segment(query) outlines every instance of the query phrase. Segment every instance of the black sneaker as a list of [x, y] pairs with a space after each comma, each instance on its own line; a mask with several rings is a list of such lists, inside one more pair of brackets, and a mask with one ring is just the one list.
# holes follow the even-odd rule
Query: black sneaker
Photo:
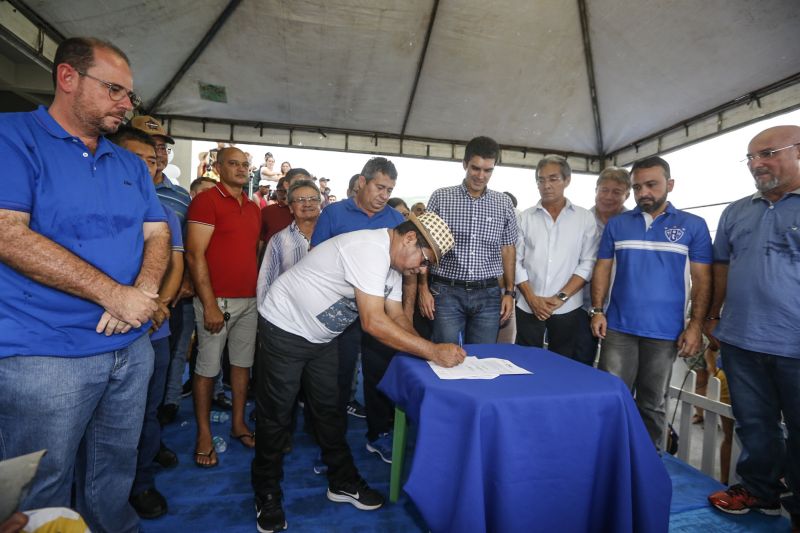
[[337, 486], [330, 485], [327, 492], [327, 498], [335, 502], [350, 503], [360, 510], [374, 510], [380, 508], [384, 502], [384, 497], [377, 491], [369, 487], [363, 478], [358, 478], [356, 482], [343, 483]]
[[366, 418], [366, 414], [364, 406], [356, 400], [352, 400], [346, 404], [346, 410], [348, 415], [353, 416], [357, 418]]
[[211, 403], [218, 408], [227, 411], [232, 411], [232, 402], [223, 391], [214, 397]]
[[255, 507], [257, 515], [257, 528], [260, 533], [271, 533], [285, 530], [288, 526], [281, 504], [281, 496], [273, 494], [269, 494], [263, 498], [256, 496], [255, 501]]
[[192, 395], [192, 387], [193, 387], [191, 378], [185, 382], [183, 383], [182, 388], [181, 397], [184, 398], [188, 397]]

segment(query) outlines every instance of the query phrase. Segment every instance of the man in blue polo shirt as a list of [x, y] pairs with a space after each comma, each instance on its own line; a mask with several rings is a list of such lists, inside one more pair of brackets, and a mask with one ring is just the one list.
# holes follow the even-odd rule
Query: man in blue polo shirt
[[[708, 497], [713, 506], [728, 513], [742, 514], [754, 509], [767, 514], [780, 514], [781, 479], [783, 475], [794, 494], [782, 499], [796, 529], [800, 529], [800, 355], [800, 328], [797, 321], [800, 304], [800, 127], [792, 125], [770, 128], [756, 135], [750, 143], [746, 159], [757, 189], [756, 193], [730, 204], [720, 218], [714, 244], [714, 293], [705, 329], [721, 343], [722, 362], [728, 382], [736, 428], [743, 448], [736, 469], [741, 482]], [[788, 439], [780, 427], [782, 412]]]
[[132, 76], [126, 55], [110, 43], [88, 38], [69, 38], [59, 46], [54, 59], [55, 98], [49, 109], [0, 116], [0, 149], [4, 155], [4, 186], [0, 195], [0, 341], [0, 459], [4, 459], [47, 448], [37, 476], [20, 509], [70, 506], [73, 481], [77, 508], [93, 531], [137, 531], [138, 518], [128, 501], [135, 468], [148, 384], [153, 368], [153, 352], [147, 334], [169, 254], [169, 232], [146, 165], [133, 154], [108, 142], [102, 135], [115, 132], [127, 114], [140, 100], [131, 90]]
[[[636, 162], [632, 169], [632, 187], [637, 206], [634, 210], [622, 213], [609, 220], [602, 236], [592, 280], [592, 332], [603, 341], [599, 367], [621, 378], [636, 395], [637, 406], [653, 442], [661, 447], [666, 419], [666, 392], [676, 354], [686, 357], [696, 354], [702, 345], [702, 327], [709, 304], [712, 251], [709, 232], [703, 218], [675, 209], [666, 199], [674, 184], [668, 163], [660, 157], [651, 157]], [[690, 299], [693, 312], [687, 325], [684, 320]], [[611, 286], [611, 292], [607, 311], [602, 307]]]
[[[341, 334], [338, 341], [339, 365], [338, 373], [339, 401], [342, 411], [346, 410], [350, 396], [359, 350], [362, 356], [363, 383], [367, 426], [367, 449], [371, 452], [378, 454], [383, 461], [391, 463], [391, 432], [394, 407], [390, 400], [376, 389], [395, 351], [383, 345], [367, 334], [363, 334], [360, 323], [356, 321]], [[312, 236], [311, 245], [316, 246], [337, 235], [358, 230], [393, 228], [405, 220], [401, 214], [387, 204], [396, 183], [397, 171], [393, 163], [384, 157], [374, 157], [366, 163], [357, 179], [357, 194], [343, 201], [334, 203], [323, 209]], [[407, 283], [403, 283], [404, 304], [408, 295]], [[404, 282], [411, 277], [404, 276]]]

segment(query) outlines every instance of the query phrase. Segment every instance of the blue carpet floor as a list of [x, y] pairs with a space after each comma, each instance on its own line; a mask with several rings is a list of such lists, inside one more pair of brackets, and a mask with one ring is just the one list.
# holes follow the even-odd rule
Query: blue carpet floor
[[[213, 434], [223, 436], [228, 442], [228, 450], [219, 456], [219, 466], [212, 469], [200, 469], [193, 464], [195, 428], [190, 398], [183, 400], [177, 421], [164, 429], [164, 442], [178, 453], [180, 463], [176, 468], [161, 471], [156, 479], [157, 487], [168, 499], [169, 513], [160, 519], [141, 522], [145, 533], [210, 532], [255, 532], [255, 516], [250, 478], [251, 451], [229, 437], [230, 423], [212, 424]], [[388, 504], [379, 510], [370, 512], [359, 511], [349, 504], [339, 504], [328, 501], [325, 495], [327, 486], [326, 477], [313, 474], [312, 466], [318, 450], [308, 435], [298, 429], [293, 438], [293, 450], [285, 458], [284, 505], [290, 530], [305, 532], [406, 532], [427, 531], [425, 524], [413, 504], [403, 493], [397, 504]], [[789, 521], [782, 517], [769, 517], [756, 513], [740, 516], [726, 515], [709, 507], [705, 497], [722, 485], [672, 456], [665, 456], [664, 462], [673, 482], [673, 493], [670, 521], [670, 533], [790, 532]], [[365, 450], [365, 420], [348, 417], [348, 438], [356, 464], [364, 478], [375, 488], [388, 497], [390, 466]], [[414, 432], [411, 428], [408, 461], [413, 457]], [[247, 409], [248, 414], [253, 406], [249, 403]]]

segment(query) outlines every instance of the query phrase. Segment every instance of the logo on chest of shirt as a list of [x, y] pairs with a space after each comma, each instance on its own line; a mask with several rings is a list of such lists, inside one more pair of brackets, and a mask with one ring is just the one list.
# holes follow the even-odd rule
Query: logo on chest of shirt
[[674, 226], [665, 228], [665, 235], [667, 239], [671, 242], [677, 242], [681, 239], [685, 232], [685, 228], [678, 227]]

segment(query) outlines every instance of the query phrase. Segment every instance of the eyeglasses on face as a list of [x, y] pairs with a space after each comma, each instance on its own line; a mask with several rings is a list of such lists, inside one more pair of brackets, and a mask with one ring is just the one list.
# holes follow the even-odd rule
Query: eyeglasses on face
[[104, 85], [108, 88], [109, 96], [111, 100], [117, 102], [122, 100], [127, 96], [134, 108], [138, 108], [142, 103], [141, 98], [133, 92], [120, 85], [103, 80], [82, 71], [75, 69], [80, 76], [86, 77], [94, 80]]
[[318, 197], [314, 196], [309, 196], [305, 197], [295, 197], [292, 201], [292, 203], [305, 203], [314, 204], [322, 202], [320, 201], [322, 200]]
[[795, 143], [781, 148], [775, 149], [770, 149], [759, 151], [753, 154], [747, 153], [745, 159], [741, 160], [741, 162], [748, 163], [755, 161], [757, 159], [770, 159], [777, 153], [790, 148], [800, 145], [800, 143]]
[[432, 261], [429, 259], [425, 253], [423, 246], [419, 246], [419, 248], [423, 258], [423, 261], [421, 262], [421, 266], [428, 267], [432, 266]]
[[560, 176], [536, 176], [536, 183], [540, 185], [546, 183], [554, 184], [563, 180]]

